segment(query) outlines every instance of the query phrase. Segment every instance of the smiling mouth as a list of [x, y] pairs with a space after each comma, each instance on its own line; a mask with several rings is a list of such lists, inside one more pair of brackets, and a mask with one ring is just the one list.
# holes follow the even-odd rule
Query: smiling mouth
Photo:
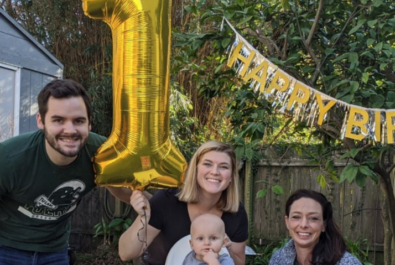
[[300, 236], [310, 236], [310, 233], [304, 232], [298, 232], [296, 233]]
[[206, 180], [209, 182], [216, 183], [220, 183], [221, 181], [217, 179], [213, 179], [207, 178]]
[[72, 136], [61, 136], [57, 137], [57, 139], [63, 142], [68, 142], [70, 143], [75, 142], [80, 140], [82, 138], [78, 135], [74, 135]]

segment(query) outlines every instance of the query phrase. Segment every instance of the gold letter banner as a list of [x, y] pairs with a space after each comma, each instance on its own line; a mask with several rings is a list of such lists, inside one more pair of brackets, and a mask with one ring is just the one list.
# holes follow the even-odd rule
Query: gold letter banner
[[147, 188], [168, 188], [181, 186], [183, 181], [186, 162], [183, 156], [170, 140], [169, 95], [169, 74], [171, 19], [171, 0], [82, 0], [84, 13], [91, 18], [102, 20], [111, 27], [113, 42], [113, 124], [111, 134], [107, 140], [98, 150], [93, 161], [96, 174], [96, 183], [101, 186], [120, 186], [143, 190]]
[[274, 108], [282, 113], [286, 112], [292, 115], [295, 120], [304, 121], [310, 126], [321, 126], [327, 119], [327, 115], [332, 107], [339, 108], [345, 111], [343, 123], [340, 134], [341, 140], [345, 137], [360, 141], [365, 139], [371, 141], [391, 144], [394, 142], [395, 122], [395, 110], [375, 109], [364, 108], [356, 105], [352, 105], [329, 96], [296, 80], [291, 76], [284, 72], [262, 55], [236, 31], [234, 27], [224, 18], [227, 23], [234, 32], [236, 36], [235, 40], [230, 48], [228, 63], [228, 67], [234, 67], [244, 82], [249, 82], [254, 91], [258, 92], [273, 104]]

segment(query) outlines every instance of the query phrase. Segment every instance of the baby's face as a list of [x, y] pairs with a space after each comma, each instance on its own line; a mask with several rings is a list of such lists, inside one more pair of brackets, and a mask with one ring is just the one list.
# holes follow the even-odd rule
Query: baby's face
[[201, 223], [195, 224], [191, 231], [191, 241], [190, 239], [191, 248], [195, 251], [197, 259], [202, 260], [204, 255], [211, 249], [214, 253], [219, 253], [221, 249], [225, 243], [225, 236], [224, 229], [217, 225], [212, 224], [208, 225], [203, 222]]

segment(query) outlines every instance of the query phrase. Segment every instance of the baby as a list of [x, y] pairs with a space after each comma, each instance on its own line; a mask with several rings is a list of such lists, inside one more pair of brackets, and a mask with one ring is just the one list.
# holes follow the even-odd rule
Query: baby
[[224, 222], [218, 216], [211, 214], [203, 214], [194, 219], [191, 225], [190, 232], [191, 236], [190, 245], [193, 250], [188, 254], [184, 260], [183, 265], [234, 265], [234, 262], [228, 254], [219, 255], [220, 250], [225, 246], [229, 239], [226, 235], [225, 232]]

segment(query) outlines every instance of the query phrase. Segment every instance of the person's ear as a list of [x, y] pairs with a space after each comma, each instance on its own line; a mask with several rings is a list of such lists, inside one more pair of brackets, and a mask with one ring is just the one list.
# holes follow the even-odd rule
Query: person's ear
[[289, 220], [288, 216], [284, 216], [285, 223], [288, 230], [289, 230]]
[[41, 116], [38, 112], [36, 116], [37, 127], [40, 129], [44, 129], [44, 121], [43, 121]]
[[91, 126], [90, 122], [88, 127], [89, 131], [91, 131]]
[[228, 236], [225, 236], [224, 238], [222, 247], [227, 247], [228, 242], [230, 242], [230, 240]]
[[189, 241], [191, 249], [193, 249], [193, 244], [191, 238]]

